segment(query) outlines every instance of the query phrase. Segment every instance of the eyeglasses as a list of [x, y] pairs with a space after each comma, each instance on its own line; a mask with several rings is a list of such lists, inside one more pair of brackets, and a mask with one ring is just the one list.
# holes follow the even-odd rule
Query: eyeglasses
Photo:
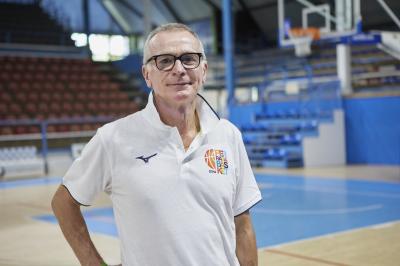
[[198, 67], [200, 63], [200, 60], [202, 56], [202, 53], [184, 53], [183, 55], [177, 56], [169, 54], [163, 54], [150, 57], [147, 61], [146, 64], [150, 62], [152, 60], [154, 60], [157, 68], [161, 71], [170, 71], [174, 67], [176, 60], [180, 60], [181, 63], [185, 69], [194, 69]]

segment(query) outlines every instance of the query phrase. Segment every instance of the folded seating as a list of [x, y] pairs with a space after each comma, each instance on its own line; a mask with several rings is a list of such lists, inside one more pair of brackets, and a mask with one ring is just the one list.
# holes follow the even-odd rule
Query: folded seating
[[38, 155], [37, 148], [33, 146], [21, 146], [23, 147], [18, 147], [0, 148], [0, 165], [2, 169], [2, 174], [1, 178], [7, 178], [27, 176], [36, 175], [44, 175], [44, 165], [45, 167], [44, 161], [42, 157]]

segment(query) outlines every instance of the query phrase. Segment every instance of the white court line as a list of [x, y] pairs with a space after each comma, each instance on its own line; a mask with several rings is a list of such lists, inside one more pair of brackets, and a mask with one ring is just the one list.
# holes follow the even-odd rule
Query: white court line
[[273, 189], [277, 188], [277, 189], [300, 190], [305, 191], [324, 192], [337, 194], [356, 195], [371, 197], [378, 197], [396, 199], [400, 199], [400, 193], [398, 194], [387, 193], [373, 192], [359, 192], [348, 190], [338, 189], [326, 188], [322, 188], [318, 186], [312, 186], [308, 185], [304, 186], [282, 185], [278, 185], [270, 183], [258, 183], [260, 189], [263, 190], [269, 189]]
[[356, 213], [376, 210], [380, 209], [384, 206], [380, 204], [374, 204], [376, 205], [371, 205], [359, 207], [351, 208], [326, 209], [320, 210], [301, 210], [295, 209], [291, 210], [273, 209], [269, 209], [253, 208], [251, 212], [260, 213], [272, 214], [287, 215], [331, 215], [352, 213]]
[[374, 229], [385, 228], [390, 227], [400, 222], [400, 220], [396, 220], [390, 222], [372, 225], [365, 226], [347, 230], [340, 231], [338, 232], [321, 235], [315, 237], [311, 237], [298, 240], [291, 241], [276, 245], [258, 248], [259, 251], [263, 251], [269, 249], [277, 248], [281, 248], [285, 246], [295, 244], [317, 240], [325, 238], [330, 238], [339, 236], [345, 234], [350, 233], [354, 233], [363, 230], [370, 229]]

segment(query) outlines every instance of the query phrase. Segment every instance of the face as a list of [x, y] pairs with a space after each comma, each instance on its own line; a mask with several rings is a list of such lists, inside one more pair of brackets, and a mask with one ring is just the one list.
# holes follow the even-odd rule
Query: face
[[[164, 104], [173, 107], [177, 107], [188, 104], [193, 102], [198, 91], [204, 83], [206, 79], [207, 64], [202, 58], [200, 64], [196, 69], [185, 69], [180, 60], [176, 60], [173, 68], [168, 71], [162, 71], [157, 68], [153, 59], [142, 67], [142, 72], [148, 87], [153, 89], [157, 103], [162, 100]], [[156, 34], [149, 42], [149, 57], [162, 54], [171, 54], [177, 56], [187, 53], [200, 53], [200, 43], [191, 33], [183, 30], [167, 31]]]

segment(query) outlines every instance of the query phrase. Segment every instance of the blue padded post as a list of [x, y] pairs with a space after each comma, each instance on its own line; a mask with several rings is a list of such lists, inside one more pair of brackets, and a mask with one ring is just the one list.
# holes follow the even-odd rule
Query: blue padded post
[[225, 70], [225, 83], [227, 91], [228, 96], [227, 103], [228, 113], [229, 115], [231, 110], [235, 102], [234, 97], [234, 62], [233, 55], [234, 53], [232, 33], [232, 9], [231, 0], [223, 0], [223, 40], [224, 48]]

